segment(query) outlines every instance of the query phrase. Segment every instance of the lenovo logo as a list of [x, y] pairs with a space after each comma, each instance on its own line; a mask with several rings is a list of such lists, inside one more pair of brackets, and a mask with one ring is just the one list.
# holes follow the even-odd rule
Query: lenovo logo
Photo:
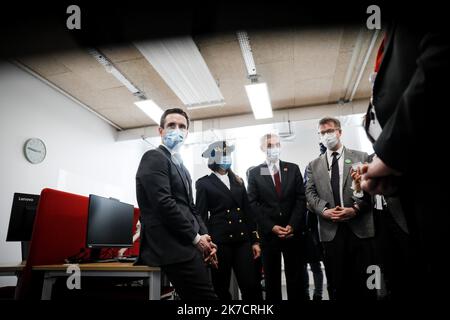
[[32, 202], [35, 200], [31, 198], [27, 198], [19, 197], [18, 200], [21, 201], [25, 201]]

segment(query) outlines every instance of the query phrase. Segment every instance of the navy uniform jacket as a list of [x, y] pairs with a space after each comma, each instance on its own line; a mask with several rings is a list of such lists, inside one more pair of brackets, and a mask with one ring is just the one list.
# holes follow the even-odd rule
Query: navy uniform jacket
[[212, 240], [217, 243], [226, 243], [244, 241], [258, 242], [258, 236], [252, 210], [250, 208], [245, 187], [243, 183], [237, 182], [234, 174], [230, 171], [229, 176], [231, 189], [228, 189], [226, 185], [213, 173], [197, 180], [196, 185], [196, 207], [202, 218], [205, 222]]

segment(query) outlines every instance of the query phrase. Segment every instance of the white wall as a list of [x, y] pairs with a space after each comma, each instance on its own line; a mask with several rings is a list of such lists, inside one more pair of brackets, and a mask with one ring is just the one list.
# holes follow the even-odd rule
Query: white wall
[[[122, 201], [136, 205], [135, 188], [135, 174], [145, 145], [143, 141], [116, 142], [117, 130], [62, 94], [14, 65], [0, 60], [0, 211], [0, 264], [15, 263], [20, 262], [20, 243], [5, 241], [8, 226], [13, 194], [15, 192], [39, 194], [42, 189], [47, 187], [84, 195], [91, 193], [118, 198]], [[23, 144], [30, 137], [37, 137], [45, 142], [47, 149], [47, 158], [40, 164], [33, 165], [26, 160], [23, 154]], [[15, 284], [15, 279], [0, 276], [0, 286]]]

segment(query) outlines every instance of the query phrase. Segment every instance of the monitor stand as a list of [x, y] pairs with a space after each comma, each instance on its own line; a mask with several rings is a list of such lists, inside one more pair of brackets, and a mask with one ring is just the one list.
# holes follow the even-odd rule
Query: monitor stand
[[116, 262], [119, 260], [116, 258], [108, 259], [104, 259], [100, 258], [101, 254], [101, 248], [91, 248], [90, 251], [90, 255], [88, 260], [83, 262], [84, 263], [103, 263], [112, 262]]
[[21, 251], [22, 261], [26, 261], [28, 257], [30, 244], [30, 241], [21, 241]]

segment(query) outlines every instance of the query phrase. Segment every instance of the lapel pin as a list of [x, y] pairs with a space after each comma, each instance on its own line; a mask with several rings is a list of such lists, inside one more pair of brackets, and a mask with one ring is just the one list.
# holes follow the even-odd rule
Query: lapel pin
[[345, 162], [346, 164], [350, 164], [353, 162], [349, 159], [346, 159]]
[[287, 171], [288, 171], [288, 168], [286, 167], [282, 170]]

